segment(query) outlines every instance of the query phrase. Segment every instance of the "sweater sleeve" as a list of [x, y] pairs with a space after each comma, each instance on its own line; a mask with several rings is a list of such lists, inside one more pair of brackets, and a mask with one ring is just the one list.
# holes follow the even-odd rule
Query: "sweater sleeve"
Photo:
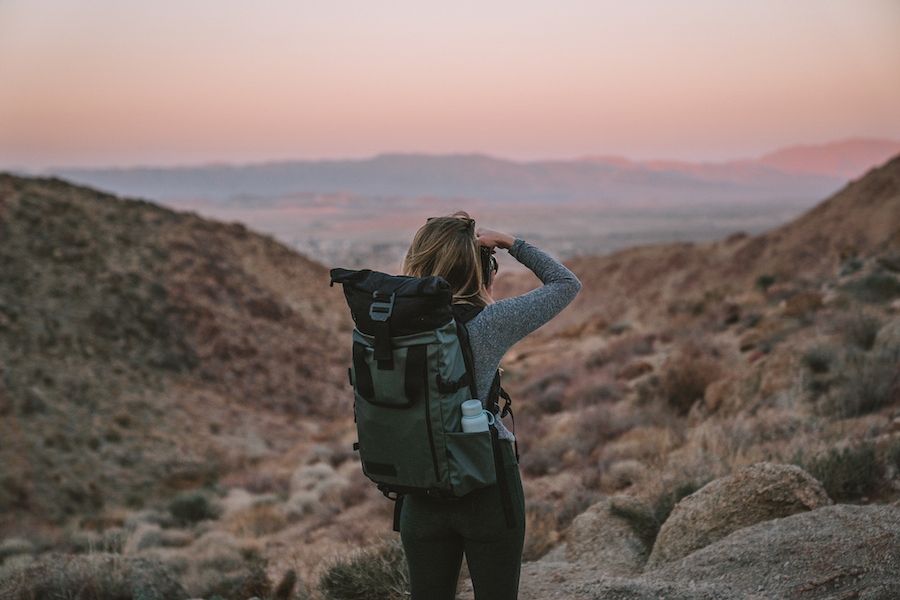
[[535, 274], [544, 285], [523, 295], [498, 301], [485, 309], [486, 315], [496, 326], [494, 336], [496, 341], [507, 350], [518, 341], [548, 322], [565, 308], [577, 296], [582, 284], [571, 271], [546, 253], [518, 238], [509, 250], [510, 254]]
[[534, 272], [544, 285], [520, 296], [504, 299], [491, 304], [472, 320], [468, 326], [475, 365], [477, 384], [480, 396], [485, 400], [488, 388], [501, 359], [514, 344], [549, 321], [566, 307], [580, 291], [581, 283], [571, 271], [546, 253], [518, 238], [509, 251], [514, 258]]

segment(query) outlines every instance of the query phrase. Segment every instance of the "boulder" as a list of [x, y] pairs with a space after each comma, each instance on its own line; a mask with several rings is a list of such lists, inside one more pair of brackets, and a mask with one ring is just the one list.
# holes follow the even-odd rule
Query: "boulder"
[[736, 530], [761, 522], [819, 508], [832, 503], [822, 485], [807, 473], [797, 466], [766, 463], [758, 463], [745, 468], [732, 475], [715, 480], [677, 504], [661, 528], [647, 563], [647, 569], [652, 569], [673, 560], [681, 558], [725, 537]]
[[680, 560], [671, 562], [635, 578], [599, 576], [579, 585], [572, 583], [554, 597], [582, 600], [654, 600], [663, 597], [669, 600], [714, 600], [737, 598], [752, 600], [865, 598], [872, 600], [894, 600], [900, 589], [900, 509], [892, 506], [867, 506], [834, 505], [756, 524], [738, 531]]
[[626, 496], [616, 496], [591, 506], [587, 511], [575, 518], [567, 535], [566, 558], [569, 562], [585, 565], [599, 573], [622, 576], [633, 576], [640, 573], [649, 553], [649, 548], [640, 534], [648, 518], [652, 519], [651, 510], [638, 499]]

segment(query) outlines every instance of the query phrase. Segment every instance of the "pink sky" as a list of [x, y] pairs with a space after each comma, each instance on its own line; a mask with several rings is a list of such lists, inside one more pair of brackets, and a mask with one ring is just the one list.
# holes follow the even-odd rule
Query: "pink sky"
[[161, 0], [133, 2], [107, 0], [0, 0], [0, 169], [63, 166], [167, 165], [372, 156], [382, 152], [480, 153], [520, 160], [615, 154], [637, 159], [664, 158], [716, 160], [756, 156], [781, 146], [863, 136], [900, 139], [900, 2], [896, 0], [634, 0], [619, 2], [592, 0], [315, 1]]

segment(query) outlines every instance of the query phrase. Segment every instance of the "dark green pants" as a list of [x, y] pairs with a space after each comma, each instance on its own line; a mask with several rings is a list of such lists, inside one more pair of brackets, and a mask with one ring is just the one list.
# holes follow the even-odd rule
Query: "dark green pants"
[[407, 496], [403, 503], [400, 522], [401, 538], [409, 566], [412, 600], [454, 600], [463, 555], [465, 555], [477, 600], [515, 600], [517, 596], [525, 531], [524, 498], [521, 481], [512, 445], [502, 441], [504, 467], [513, 505], [516, 527], [508, 527], [497, 485], [472, 492], [458, 501], [439, 502], [416, 496]]

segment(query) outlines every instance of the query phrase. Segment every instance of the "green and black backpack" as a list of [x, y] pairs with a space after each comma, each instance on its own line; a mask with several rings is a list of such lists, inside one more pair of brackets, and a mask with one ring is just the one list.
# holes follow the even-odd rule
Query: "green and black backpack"
[[[478, 489], [499, 483], [508, 519], [512, 518], [512, 507], [505, 482], [497, 430], [492, 424], [487, 432], [463, 433], [461, 426], [461, 403], [477, 397], [472, 356], [465, 325], [481, 308], [454, 306], [450, 286], [443, 278], [395, 276], [369, 270], [332, 269], [331, 284], [341, 283], [355, 324], [352, 336], [352, 362], [348, 373], [354, 392], [354, 413], [358, 435], [357, 448], [364, 473], [387, 497], [397, 500], [394, 528], [398, 528], [400, 502], [405, 494], [425, 495], [437, 501], [452, 501]], [[496, 416], [499, 412], [498, 400], [502, 396], [508, 401], [508, 396], [500, 389], [498, 373], [490, 391], [488, 409]]]

